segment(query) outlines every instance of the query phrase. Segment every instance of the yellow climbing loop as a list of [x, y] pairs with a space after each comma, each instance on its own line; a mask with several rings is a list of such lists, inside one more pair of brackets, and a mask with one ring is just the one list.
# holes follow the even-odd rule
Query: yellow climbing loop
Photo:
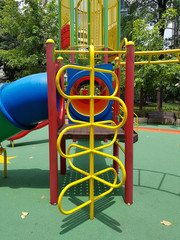
[[[68, 127], [61, 132], [58, 138], [57, 143], [57, 148], [60, 155], [67, 159], [71, 167], [75, 170], [86, 176], [67, 185], [62, 191], [59, 196], [58, 203], [58, 207], [60, 211], [64, 214], [70, 214], [90, 204], [90, 219], [94, 219], [94, 202], [104, 196], [110, 193], [114, 188], [118, 188], [124, 184], [126, 177], [126, 172], [124, 167], [120, 160], [116, 157], [105, 153], [99, 150], [103, 149], [113, 145], [116, 141], [117, 137], [118, 129], [124, 125], [126, 121], [127, 117], [127, 109], [125, 103], [119, 98], [115, 96], [118, 90], [118, 79], [116, 75], [113, 71], [95, 68], [94, 67], [94, 47], [92, 44], [90, 47], [90, 67], [85, 67], [74, 65], [67, 65], [62, 67], [58, 72], [56, 78], [56, 85], [60, 95], [67, 99], [66, 109], [68, 117], [72, 122], [77, 123], [73, 126]], [[70, 68], [82, 70], [86, 70], [90, 72], [90, 96], [77, 95], [71, 96], [65, 94], [61, 88], [59, 79], [64, 70], [68, 69]], [[117, 126], [113, 120], [94, 122], [94, 102], [96, 99], [100, 99], [118, 101], [123, 109], [124, 115], [122, 120]], [[89, 201], [86, 202], [78, 206], [71, 210], [67, 211], [62, 209], [61, 203], [63, 196], [68, 189], [74, 186], [88, 180], [89, 180]], [[72, 129], [81, 128], [90, 127], [89, 143], [89, 147], [82, 146], [77, 144], [71, 144], [67, 150], [67, 154], [62, 151], [61, 147], [61, 143], [64, 133]], [[109, 73], [114, 77], [116, 84], [115, 90], [112, 95], [108, 96], [95, 96], [94, 91], [94, 78], [95, 72]], [[73, 119], [69, 112], [69, 106], [70, 102], [75, 99], [86, 99], [90, 101], [90, 121], [88, 122]], [[95, 173], [94, 170], [94, 156], [95, 154], [103, 156], [112, 159], [118, 163], [122, 172], [122, 177], [121, 181], [117, 184], [117, 173], [115, 169], [111, 167], [105, 169]], [[111, 142], [105, 145], [97, 147], [94, 146], [94, 127], [98, 127], [106, 129], [110, 129], [114, 130], [114, 136]], [[89, 153], [89, 173], [83, 170], [74, 166], [70, 159], [80, 156], [84, 155]], [[94, 196], [94, 179], [110, 187], [107, 191], [95, 197]], [[99, 175], [111, 171], [114, 173], [114, 181], [115, 182], [111, 183], [99, 177]], [[74, 147], [78, 148], [81, 152], [70, 154], [70, 150]]]

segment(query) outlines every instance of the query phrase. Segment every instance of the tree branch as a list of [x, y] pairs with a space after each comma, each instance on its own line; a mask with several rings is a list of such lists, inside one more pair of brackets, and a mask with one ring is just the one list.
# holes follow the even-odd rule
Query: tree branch
[[153, 2], [159, 5], [159, 1], [157, 0], [152, 0]]

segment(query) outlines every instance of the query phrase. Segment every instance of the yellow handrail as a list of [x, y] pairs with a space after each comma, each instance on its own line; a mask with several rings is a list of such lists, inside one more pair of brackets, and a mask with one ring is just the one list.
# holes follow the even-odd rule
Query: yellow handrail
[[[173, 63], [180, 63], [180, 49], [174, 49], [172, 50], [168, 50], [150, 51], [138, 51], [134, 53], [136, 58], [136, 56], [149, 56], [148, 60], [146, 61], [136, 61], [135, 60], [134, 65], [139, 65], [156, 64]], [[165, 60], [152, 61], [152, 56], [157, 55], [161, 55], [164, 54], [162, 55], [172, 54], [170, 55], [174, 54], [176, 58], [177, 59]], [[127, 45], [134, 45], [134, 43], [130, 41], [129, 41], [125, 38], [124, 38], [121, 43], [120, 46], [120, 51], [122, 51], [123, 45], [125, 45], [125, 49]], [[121, 62], [121, 58], [122, 54], [120, 53], [119, 53], [118, 62], [117, 66], [119, 67], [121, 65], [126, 65], [126, 63], [125, 62]]]
[[[117, 138], [118, 129], [123, 126], [126, 121], [127, 117], [127, 109], [125, 104], [122, 100], [115, 96], [118, 90], [118, 79], [115, 73], [112, 71], [102, 69], [94, 68], [94, 46], [90, 46], [90, 67], [85, 67], [73, 65], [67, 65], [62, 67], [58, 72], [56, 78], [56, 85], [59, 92], [63, 97], [67, 99], [66, 110], [68, 116], [71, 121], [78, 124], [68, 127], [61, 132], [58, 138], [57, 143], [57, 148], [60, 155], [67, 159], [71, 167], [75, 170], [85, 175], [85, 177], [67, 185], [62, 191], [59, 196], [58, 203], [59, 210], [64, 214], [70, 214], [90, 204], [90, 219], [94, 219], [94, 201], [95, 201], [111, 192], [114, 188], [118, 188], [124, 184], [126, 178], [126, 174], [124, 166], [118, 158], [105, 153], [99, 150], [112, 146], [115, 142]], [[90, 73], [90, 96], [84, 96], [80, 95], [70, 96], [63, 92], [61, 88], [59, 80], [62, 73], [66, 68], [70, 68], [84, 70], [88, 70]], [[104, 121], [94, 122], [94, 100], [98, 99], [118, 101], [122, 107], [124, 112], [124, 116], [121, 122], [117, 125], [111, 120]], [[85, 181], [89, 179], [90, 186], [89, 199], [90, 200], [73, 209], [68, 211], [63, 210], [61, 204], [63, 196], [67, 190], [73, 186]], [[81, 128], [90, 127], [89, 147], [85, 147], [77, 144], [71, 144], [67, 150], [67, 154], [62, 151], [61, 147], [61, 143], [64, 133], [72, 129]], [[116, 84], [115, 90], [112, 95], [108, 96], [94, 96], [94, 76], [95, 72], [109, 73], [114, 77]], [[90, 121], [88, 122], [73, 119], [70, 114], [69, 110], [69, 106], [70, 102], [75, 99], [88, 99], [90, 102]], [[117, 162], [121, 169], [122, 173], [122, 177], [121, 181], [117, 185], [117, 172], [112, 168], [108, 168], [95, 173], [94, 172], [94, 154], [95, 154], [110, 158]], [[111, 142], [105, 145], [97, 147], [94, 146], [94, 127], [99, 127], [114, 130], [114, 136]], [[89, 173], [81, 169], [74, 166], [70, 159], [80, 156], [84, 155], [89, 153], [89, 163], [90, 169]], [[109, 190], [101, 194], [94, 198], [94, 180], [97, 180], [110, 187]], [[97, 176], [109, 171], [113, 171], [114, 175], [114, 182], [110, 183], [103, 179]], [[81, 151], [70, 155], [70, 151], [72, 147], [78, 147]]]
[[[149, 56], [148, 60], [146, 61], [136, 61], [135, 60], [134, 65], [139, 65], [156, 64], [175, 63], [180, 63], [180, 49], [171, 49], [173, 50], [168, 50], [150, 51], [138, 51], [134, 53], [135, 55], [135, 57], [140, 56]], [[126, 65], [126, 62], [121, 62], [121, 56], [127, 54], [127, 50], [126, 46], [129, 45], [133, 45], [135, 44], [131, 41], [128, 41], [127, 38], [124, 38], [120, 44], [120, 50], [111, 51], [107, 51], [95, 50], [94, 53], [97, 54], [113, 54], [116, 58], [116, 54], [118, 54], [120, 56], [116, 59], [118, 59], [117, 67], [119, 67], [121, 65]], [[55, 50], [55, 54], [69, 54], [73, 53], [78, 54], [90, 54], [90, 51], [88, 50], [81, 50], [83, 51], [75, 50]], [[160, 60], [156, 61], [151, 60], [153, 55], [154, 56], [156, 55], [175, 55], [176, 59], [164, 60]], [[89, 45], [83, 45], [80, 47], [85, 47], [83, 46], [89, 47]], [[123, 52], [123, 46], [125, 46], [125, 50]]]
[[134, 120], [133, 122], [136, 124], [137, 128], [137, 135], [138, 133], [138, 116], [134, 111], [135, 118], [136, 116], [136, 121]]
[[[138, 115], [134, 112], [133, 111], [134, 116], [135, 114], [136, 120], [137, 121], [133, 120], [134, 124], [136, 124], [137, 128], [137, 135], [138, 133]], [[119, 116], [121, 117], [122, 120], [123, 118], [123, 117], [119, 112]], [[120, 110], [123, 111], [123, 109], [120, 105]]]
[[116, 144], [117, 144], [124, 154], [125, 154], [125, 150], [123, 148], [120, 144], [118, 140], [116, 140]]

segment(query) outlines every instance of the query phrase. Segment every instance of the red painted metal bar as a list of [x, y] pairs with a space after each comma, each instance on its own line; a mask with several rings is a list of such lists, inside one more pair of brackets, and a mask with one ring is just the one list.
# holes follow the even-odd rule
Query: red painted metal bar
[[[59, 96], [59, 114], [57, 111], [57, 126], [58, 130], [64, 123], [65, 125], [65, 102], [63, 97]], [[63, 158], [61, 155], [60, 157], [60, 174], [66, 174], [66, 158]], [[56, 75], [58, 71], [62, 66], [63, 60], [61, 57], [58, 57], [56, 65]], [[60, 81], [61, 83], [61, 87], [64, 91], [64, 74], [62, 74], [61, 77]], [[62, 142], [62, 146], [63, 152], [66, 152], [65, 144], [65, 140], [63, 141]]]
[[57, 142], [57, 113], [56, 92], [56, 87], [55, 83], [56, 71], [55, 57], [54, 48], [54, 43], [52, 40], [48, 40], [46, 46], [47, 67], [47, 73], [48, 93], [48, 109], [49, 129], [49, 159], [50, 179], [50, 203], [53, 204], [57, 204], [58, 196], [58, 170], [57, 151], [57, 146], [56, 148]]
[[[71, 63], [74, 64], [75, 62], [75, 54], [73, 52], [71, 55]], [[71, 47], [71, 50], [75, 50], [75, 47]]]
[[125, 203], [129, 205], [133, 204], [133, 119], [134, 99], [134, 45], [127, 45], [126, 48], [127, 48], [126, 69], [126, 73], [125, 94], [125, 102], [127, 107], [128, 113], [127, 122], [126, 120], [125, 129], [125, 166], [127, 177], [126, 175], [125, 190]]
[[[108, 63], [108, 54], [104, 54], [104, 63]], [[104, 51], [108, 51], [108, 47], [107, 49], [105, 46]]]

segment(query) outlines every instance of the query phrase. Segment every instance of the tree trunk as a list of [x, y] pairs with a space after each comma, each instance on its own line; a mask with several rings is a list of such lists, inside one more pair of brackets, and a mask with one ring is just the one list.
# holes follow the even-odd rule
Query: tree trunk
[[158, 88], [157, 89], [157, 109], [158, 111], [162, 110], [162, 105], [163, 95], [163, 91], [162, 87]]
[[139, 110], [142, 110], [143, 109], [144, 101], [144, 90], [142, 85], [141, 84], [140, 93], [140, 97]]

